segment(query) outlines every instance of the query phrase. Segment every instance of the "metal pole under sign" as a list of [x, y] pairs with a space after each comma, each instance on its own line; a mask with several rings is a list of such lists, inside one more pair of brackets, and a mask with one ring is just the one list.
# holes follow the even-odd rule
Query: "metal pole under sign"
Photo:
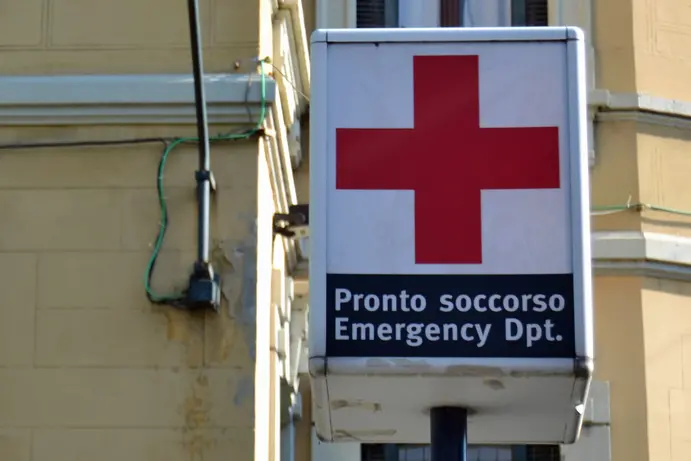
[[188, 0], [189, 27], [193, 66], [195, 102], [197, 125], [197, 135], [199, 139], [199, 169], [197, 176], [199, 208], [198, 215], [198, 233], [197, 264], [205, 267], [209, 261], [209, 233], [208, 229], [211, 185], [210, 178], [210, 154], [207, 111], [204, 84], [204, 76], [202, 50], [202, 42], [200, 29], [198, 0]]
[[467, 410], [459, 407], [437, 407], [431, 409], [430, 416], [431, 444], [431, 461], [467, 461]]

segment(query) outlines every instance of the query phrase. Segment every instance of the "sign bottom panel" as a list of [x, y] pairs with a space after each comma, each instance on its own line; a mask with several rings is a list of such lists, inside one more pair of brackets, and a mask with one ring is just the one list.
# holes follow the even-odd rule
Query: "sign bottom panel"
[[450, 358], [454, 357], [489, 358], [575, 358], [575, 328], [573, 274], [499, 275], [383, 275], [327, 274], [327, 312], [326, 345], [327, 357], [405, 357]]

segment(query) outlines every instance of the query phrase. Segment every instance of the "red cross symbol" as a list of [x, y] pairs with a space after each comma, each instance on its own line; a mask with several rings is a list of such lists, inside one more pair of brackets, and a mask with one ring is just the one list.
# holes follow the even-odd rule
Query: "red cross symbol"
[[420, 264], [478, 264], [482, 262], [481, 190], [547, 189], [560, 188], [558, 127], [503, 128], [479, 128], [479, 56], [414, 56], [413, 61], [414, 89], [414, 129], [336, 129], [336, 189], [367, 190], [414, 190], [415, 263]]

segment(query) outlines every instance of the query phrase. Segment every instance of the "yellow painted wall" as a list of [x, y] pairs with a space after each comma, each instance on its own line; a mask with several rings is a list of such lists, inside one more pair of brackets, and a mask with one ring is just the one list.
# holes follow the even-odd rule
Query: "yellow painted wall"
[[[691, 291], [688, 283], [654, 278], [630, 278], [598, 277], [596, 281], [596, 307], [597, 375], [611, 382], [612, 440], [612, 460], [682, 461], [691, 459], [691, 404], [690, 377], [691, 358]], [[660, 97], [691, 101], [689, 50], [691, 32], [691, 10], [684, 0], [596, 2], [598, 65], [598, 87], [612, 91], [641, 92]], [[689, 180], [691, 143], [690, 124], [680, 119], [630, 116], [628, 121], [608, 121], [598, 124], [597, 165], [593, 172], [593, 205], [622, 205], [628, 200], [684, 211], [691, 211], [691, 184]], [[594, 230], [639, 230], [691, 237], [691, 218], [677, 214], [646, 210], [641, 213], [633, 211], [594, 219]]]
[[644, 0], [634, 2], [635, 57], [636, 63], [637, 90], [663, 97], [691, 101], [691, 89], [688, 84], [691, 73], [691, 13], [688, 2], [681, 0]]
[[[636, 204], [640, 199], [639, 192], [639, 167], [636, 155], [637, 149], [637, 123], [626, 121], [620, 122], [607, 122], [599, 123], [596, 128], [596, 166], [591, 169], [591, 202], [593, 207], [614, 206], [626, 205], [629, 201]], [[633, 213], [618, 213], [596, 216], [592, 220], [592, 231], [617, 230], [639, 230], [641, 225], [638, 217]]]
[[[2, 74], [121, 73], [191, 72], [186, 1], [171, 2], [163, 0], [11, 0], [3, 3], [0, 19], [0, 47]], [[256, 57], [258, 52], [260, 19], [258, 1], [238, 0], [227, 1], [199, 0], [205, 48], [205, 68], [211, 72], [232, 71], [234, 61]]]
[[[642, 202], [658, 206], [691, 213], [691, 184], [688, 173], [691, 166], [691, 159], [688, 154], [691, 150], [691, 121], [680, 127], [656, 125], [641, 123], [638, 128], [638, 160], [640, 167], [640, 193]], [[691, 216], [647, 210], [643, 213], [642, 228], [647, 231], [668, 233], [676, 235], [691, 236]]]
[[[691, 365], [690, 331], [691, 294], [688, 283], [651, 278], [597, 277], [596, 282], [596, 308], [597, 378], [609, 380], [611, 385], [612, 460], [681, 461], [691, 459], [690, 394], [686, 371]], [[640, 92], [671, 99], [691, 101], [689, 46], [691, 42], [691, 10], [685, 0], [593, 1], [594, 9], [597, 87], [616, 92]], [[691, 143], [691, 124], [678, 119], [629, 115], [627, 121], [604, 121], [598, 124], [596, 135], [597, 164], [592, 173], [592, 205], [620, 205], [639, 202], [691, 212], [691, 184], [689, 180]], [[593, 219], [593, 230], [639, 230], [691, 237], [691, 218], [675, 214], [646, 210], [641, 213], [632, 211]]]
[[[218, 266], [224, 273], [226, 300], [222, 314], [191, 314], [149, 305], [143, 295], [142, 276], [159, 220], [155, 188], [159, 146], [0, 151], [0, 429], [0, 461], [127, 460], [203, 461], [275, 459], [277, 430], [270, 420], [269, 396], [275, 395], [275, 382], [267, 378], [276, 364], [268, 348], [255, 348], [255, 340], [268, 345], [270, 333], [249, 320], [256, 313], [269, 319], [271, 218], [274, 208], [266, 154], [254, 141], [214, 147], [213, 168], [220, 188], [214, 203], [213, 233]], [[690, 326], [691, 293], [684, 283], [653, 279], [598, 276], [595, 281], [597, 378], [611, 382], [612, 452], [613, 461], [683, 461], [691, 456]], [[189, 72], [191, 68], [185, 3], [156, 0], [13, 0], [0, 7], [0, 65], [2, 74], [131, 73]], [[597, 87], [613, 91], [641, 91], [669, 98], [691, 100], [689, 53], [691, 14], [684, 0], [593, 0]], [[592, 173], [592, 205], [617, 205], [639, 201], [691, 211], [691, 141], [688, 128], [658, 126], [630, 120], [599, 122], [596, 134], [597, 164]], [[235, 61], [271, 53], [271, 0], [200, 0], [205, 46], [206, 71], [231, 72]], [[154, 285], [162, 291], [185, 285], [195, 255], [194, 148], [182, 147], [173, 154], [165, 177], [172, 223]], [[193, 127], [0, 127], [0, 142], [193, 134]], [[594, 219], [593, 230], [646, 230], [691, 236], [691, 219], [647, 210], [642, 221], [634, 211]], [[298, 427], [297, 460], [310, 460], [309, 389], [303, 386], [304, 418]], [[307, 201], [307, 162], [296, 174], [299, 200]], [[314, 0], [302, 0], [309, 34], [317, 21]], [[256, 246], [258, 253], [256, 285], [248, 267]], [[345, 18], [345, 2], [333, 2], [328, 7]], [[272, 428], [265, 438], [255, 442], [255, 427]]]
[[[149, 305], [144, 295], [142, 277], [159, 221], [155, 184], [160, 145], [4, 151], [0, 152], [0, 211], [3, 215], [0, 238], [0, 459], [11, 461], [70, 461], [80, 459], [144, 461], [204, 461], [253, 458], [255, 356], [267, 356], [269, 351], [255, 351], [253, 317], [257, 308], [268, 305], [269, 280], [261, 276], [254, 284], [251, 260], [259, 238], [259, 265], [269, 274], [270, 223], [272, 205], [267, 173], [255, 141], [214, 146], [214, 170], [220, 187], [214, 199], [213, 239], [218, 270], [223, 270], [227, 300], [220, 314], [195, 314]], [[182, 147], [171, 155], [165, 178], [171, 225], [153, 285], [164, 292], [185, 285], [195, 255], [195, 199], [193, 174], [197, 159], [194, 147]], [[168, 136], [193, 133], [191, 128], [144, 127], [42, 128], [1, 128], [0, 141]], [[257, 238], [256, 216], [264, 229]]]
[[648, 460], [648, 434], [645, 379], [646, 367], [643, 341], [644, 323], [641, 293], [643, 281], [636, 277], [625, 277], [601, 276], [595, 278], [594, 291], [595, 310], [596, 379], [610, 382], [611, 442], [612, 460], [641, 461]]
[[[633, 17], [638, 12], [633, 5], [649, 1], [647, 0], [636, 1], [632, 0], [592, 0], [592, 9], [593, 27], [592, 34], [596, 57], [595, 62], [595, 72], [598, 87], [616, 91], [634, 91], [638, 75], [634, 72], [635, 64], [635, 56], [633, 39], [635, 27]], [[661, 2], [663, 0], [650, 0]]]
[[[647, 277], [639, 281], [637, 286], [622, 287], [607, 295], [598, 290], [597, 319], [603, 319], [603, 312], [619, 310], [619, 315], [611, 315], [608, 327], [598, 326], [598, 371], [612, 377], [612, 439], [614, 460], [644, 459], [681, 461], [691, 459], [691, 338], [691, 290], [688, 283]], [[598, 19], [598, 48], [612, 50], [599, 56], [598, 64], [604, 68], [598, 87], [620, 91], [637, 91], [660, 97], [691, 102], [690, 78], [691, 10], [684, 0], [647, 0], [631, 2], [596, 2], [599, 13], [609, 9], [612, 14]], [[683, 211], [691, 211], [691, 184], [688, 173], [691, 169], [691, 122], [670, 118], [644, 119], [639, 116], [639, 121], [617, 123], [605, 122], [597, 129], [602, 148], [597, 155], [599, 164], [594, 173], [593, 182], [598, 185], [592, 201], [621, 201], [629, 193], [633, 201]], [[691, 237], [691, 218], [678, 214], [647, 210], [640, 213], [631, 213], [596, 219], [596, 228], [616, 229], [638, 227], [645, 231]], [[616, 20], [613, 14], [623, 3], [629, 3]], [[619, 363], [607, 351], [620, 348]], [[642, 345], [644, 362], [638, 357]], [[616, 48], [620, 60], [612, 58]], [[624, 20], [631, 14], [632, 22]], [[625, 133], [622, 125], [629, 125]], [[643, 443], [647, 435], [647, 448]]]
[[687, 283], [658, 279], [649, 279], [644, 282], [642, 295], [643, 305], [648, 415], [648, 429], [650, 436], [650, 459], [681, 461], [691, 459], [691, 286]]
[[[266, 153], [255, 140], [214, 146], [212, 167], [219, 188], [212, 203], [212, 244], [215, 269], [223, 275], [224, 299], [221, 313], [190, 313], [149, 304], [144, 293], [143, 276], [160, 220], [156, 191], [156, 173], [161, 145], [0, 151], [0, 436], [0, 461], [166, 461], [277, 460], [275, 380], [269, 377], [276, 362], [270, 350], [271, 228], [274, 200]], [[12, 0], [0, 7], [0, 73], [8, 75], [191, 73], [191, 62], [186, 3], [155, 0]], [[272, 0], [199, 0], [206, 72], [233, 72], [237, 60], [243, 72], [253, 71], [250, 59], [272, 52]], [[157, 268], [154, 287], [163, 293], [185, 287], [196, 255], [196, 211], [194, 172], [197, 166], [196, 146], [181, 146], [172, 153], [164, 176], [171, 224]], [[0, 127], [0, 143], [195, 135], [194, 127], [147, 126]], [[236, 131], [237, 127], [214, 127], [212, 131]]]

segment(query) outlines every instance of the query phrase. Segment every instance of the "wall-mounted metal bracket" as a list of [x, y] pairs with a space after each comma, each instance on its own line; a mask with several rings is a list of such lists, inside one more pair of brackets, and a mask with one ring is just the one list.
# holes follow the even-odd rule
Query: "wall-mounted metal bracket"
[[273, 233], [292, 239], [304, 238], [309, 236], [309, 204], [298, 204], [289, 207], [288, 213], [275, 213], [273, 219]]

